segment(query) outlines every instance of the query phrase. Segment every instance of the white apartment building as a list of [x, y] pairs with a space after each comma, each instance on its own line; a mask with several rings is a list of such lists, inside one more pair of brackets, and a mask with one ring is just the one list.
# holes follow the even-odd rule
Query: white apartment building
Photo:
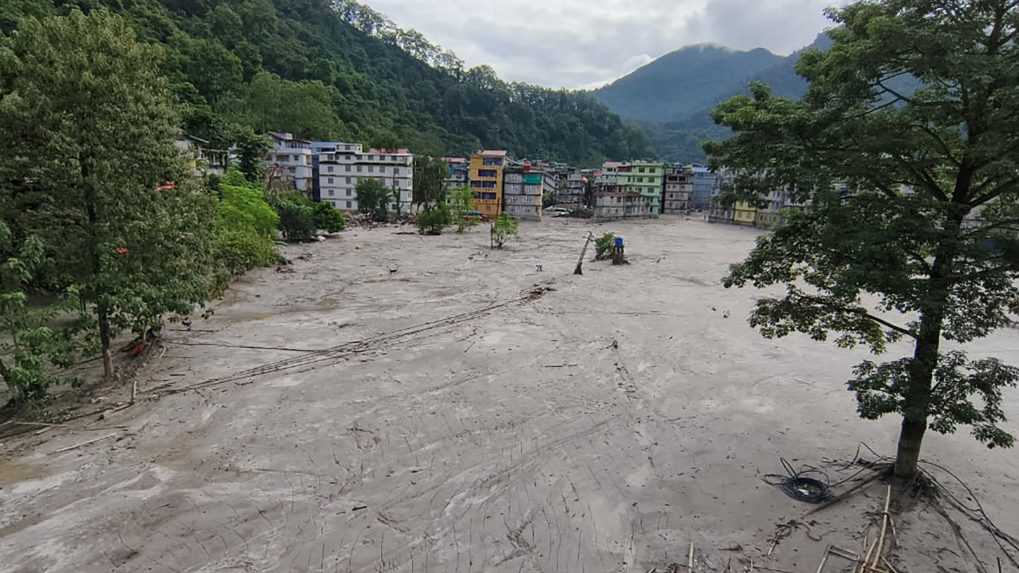
[[273, 140], [273, 146], [268, 159], [270, 169], [274, 169], [282, 179], [292, 182], [295, 188], [301, 191], [308, 191], [312, 184], [312, 172], [313, 168], [311, 142], [306, 140], [296, 139], [291, 133], [270, 133]]
[[319, 154], [319, 185], [321, 201], [326, 202], [341, 210], [354, 211], [358, 209], [356, 188], [358, 181], [364, 178], [374, 178], [380, 181], [384, 187], [391, 189], [399, 189], [401, 211], [408, 212], [412, 199], [413, 171], [413, 155], [406, 149], [375, 149], [363, 150], [362, 144], [344, 143], [335, 143], [335, 151]]

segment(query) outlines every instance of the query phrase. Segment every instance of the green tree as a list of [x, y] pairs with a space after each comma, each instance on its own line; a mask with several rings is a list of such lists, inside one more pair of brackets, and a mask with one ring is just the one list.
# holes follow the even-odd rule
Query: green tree
[[341, 130], [341, 123], [334, 112], [333, 101], [336, 96], [333, 89], [318, 81], [293, 82], [268, 72], [259, 72], [244, 89], [244, 97], [228, 106], [236, 111], [235, 116], [239, 122], [253, 127], [255, 131], [262, 133], [270, 131], [290, 131], [301, 137], [320, 138], [326, 139], [337, 136]]
[[271, 264], [277, 257], [274, 240], [279, 222], [279, 216], [266, 200], [260, 187], [247, 181], [237, 169], [231, 169], [219, 184], [221, 198], [218, 205], [216, 233], [217, 291], [222, 291], [234, 277], [252, 268]]
[[504, 246], [505, 241], [518, 235], [518, 221], [513, 217], [504, 213], [498, 216], [496, 220], [492, 223], [491, 230], [491, 237], [492, 247], [500, 249]]
[[87, 16], [75, 10], [69, 16], [20, 20], [17, 31], [3, 39], [6, 48], [0, 54], [0, 127], [4, 133], [17, 134], [18, 152], [0, 157], [0, 192], [10, 194], [15, 205], [12, 227], [24, 235], [39, 235], [48, 249], [44, 280], [58, 290], [76, 289], [97, 325], [106, 376], [113, 374], [111, 341], [118, 329], [128, 328], [142, 335], [157, 327], [163, 313], [186, 312], [206, 298], [211, 284], [211, 249], [215, 210], [212, 198], [187, 176], [184, 163], [174, 146], [178, 120], [158, 67], [163, 51], [138, 42], [125, 19], [104, 10], [94, 10]]
[[416, 205], [436, 205], [443, 199], [446, 192], [446, 179], [448, 171], [446, 162], [442, 159], [425, 156], [415, 156], [414, 161], [413, 172], [412, 203]]
[[[908, 340], [913, 352], [889, 363], [860, 363], [848, 387], [857, 395], [859, 414], [868, 420], [892, 413], [903, 416], [894, 473], [902, 478], [914, 475], [926, 429], [948, 434], [961, 425], [972, 425], [974, 437], [990, 446], [1011, 446], [1014, 438], [1003, 429], [1002, 388], [1015, 385], [1019, 371], [992, 358], [969, 361], [961, 350], [943, 347], [971, 342], [1009, 323], [1009, 312], [1019, 306], [1019, 174], [1016, 151], [1019, 146], [1019, 45], [1015, 42], [1019, 8], [1014, 0], [945, 3], [922, 0], [881, 0], [856, 3], [828, 13], [839, 26], [829, 32], [834, 44], [830, 51], [806, 53], [797, 70], [811, 82], [807, 96], [799, 103], [774, 96], [763, 85], [754, 85], [751, 97], [737, 97], [717, 107], [713, 117], [736, 133], [731, 140], [706, 146], [714, 165], [734, 170], [738, 193], [752, 199], [771, 189], [790, 187], [807, 208], [770, 236], [763, 237], [746, 261], [734, 267], [725, 285], [784, 286], [785, 296], [759, 299], [749, 321], [769, 338], [799, 332], [846, 347], [864, 344], [876, 353], [887, 351], [889, 342]], [[906, 76], [916, 77], [922, 85], [912, 94], [896, 90], [892, 80]]]
[[294, 196], [289, 196], [276, 201], [274, 205], [280, 219], [280, 229], [285, 239], [292, 242], [301, 242], [308, 241], [314, 238], [316, 232], [315, 215], [315, 208]]
[[359, 212], [370, 215], [374, 221], [385, 222], [388, 217], [389, 192], [386, 188], [378, 179], [370, 177], [363, 177], [358, 180], [356, 187], [356, 195]]
[[475, 225], [478, 219], [474, 216], [474, 209], [473, 205], [474, 195], [470, 188], [466, 187], [461, 187], [450, 191], [447, 201], [450, 221], [457, 226], [456, 233], [463, 233], [467, 227]]
[[53, 365], [66, 365], [72, 349], [72, 331], [55, 329], [49, 325], [60, 311], [69, 311], [74, 298], [67, 298], [63, 304], [32, 305], [29, 300], [29, 286], [44, 263], [45, 250], [39, 237], [29, 237], [16, 246], [12, 232], [5, 223], [0, 222], [0, 377], [12, 392], [15, 405], [44, 397], [49, 386], [59, 380], [51, 372]]
[[236, 142], [239, 168], [248, 181], [255, 183], [260, 183], [265, 172], [265, 159], [271, 145], [267, 137], [256, 133], [251, 128], [241, 128], [233, 135]]
[[450, 214], [447, 206], [444, 202], [440, 202], [436, 205], [430, 205], [426, 206], [425, 210], [417, 216], [416, 223], [421, 234], [432, 235], [440, 235], [445, 227], [450, 224]]
[[346, 225], [346, 219], [340, 211], [328, 204], [319, 202], [321, 203], [314, 203], [314, 214], [315, 224], [318, 229], [333, 233], [344, 230]]

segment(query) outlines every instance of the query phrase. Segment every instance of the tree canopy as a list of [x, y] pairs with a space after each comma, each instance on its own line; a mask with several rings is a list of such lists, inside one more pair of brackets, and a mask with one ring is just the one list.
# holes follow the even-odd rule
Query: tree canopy
[[179, 123], [168, 88], [157, 68], [163, 52], [157, 47], [139, 42], [125, 19], [102, 9], [86, 15], [74, 10], [69, 16], [22, 20], [17, 31], [4, 39], [5, 49], [0, 54], [0, 127], [19, 141], [15, 151], [0, 156], [0, 203], [14, 207], [2, 213], [15, 238], [35, 236], [46, 246], [45, 265], [38, 269], [35, 283], [58, 292], [73, 289], [97, 326], [107, 375], [112, 373], [110, 342], [118, 329], [128, 329], [142, 335], [159, 326], [161, 315], [190, 312], [194, 305], [205, 301], [211, 286], [211, 237], [214, 227], [214, 200], [187, 172], [184, 160], [173, 145]]
[[[706, 145], [713, 164], [734, 173], [737, 191], [750, 201], [774, 189], [790, 189], [803, 208], [783, 229], [761, 239], [747, 260], [733, 268], [726, 285], [785, 285], [785, 295], [760, 299], [750, 320], [767, 337], [803, 332], [821, 341], [831, 337], [841, 346], [868, 345], [876, 354], [894, 348], [889, 343], [907, 339], [913, 352], [889, 363], [860, 363], [848, 387], [857, 394], [860, 414], [867, 419], [897, 412], [903, 419], [895, 471], [900, 477], [914, 474], [925, 429], [946, 433], [970, 424], [975, 437], [991, 446], [1012, 446], [1013, 438], [1002, 427], [1001, 391], [1019, 380], [1019, 371], [992, 358], [968, 360], [961, 346], [1006, 325], [1019, 304], [1019, 164], [1019, 48], [1015, 42], [1019, 20], [1019, 1], [946, 2], [938, 0], [880, 0], [855, 3], [828, 13], [838, 26], [829, 32], [834, 44], [828, 52], [810, 51], [802, 56], [797, 70], [810, 81], [807, 95], [799, 102], [776, 97], [763, 85], [755, 85], [750, 96], [735, 97], [715, 109], [714, 120], [736, 132], [732, 140]], [[895, 79], [912, 76], [922, 84], [910, 94], [896, 88]]]
[[131, 0], [13, 0], [0, 9], [0, 29], [16, 27], [19, 16], [67, 13], [73, 9], [107, 8], [126, 17], [144, 41], [162, 45], [167, 55], [161, 67], [184, 111], [183, 121], [187, 131], [221, 146], [236, 142], [235, 135], [242, 129], [288, 131], [307, 138], [334, 138], [364, 143], [396, 142], [424, 155], [468, 154], [482, 147], [507, 149], [515, 155], [596, 165], [606, 158], [649, 157], [651, 149], [641, 129], [625, 124], [589, 94], [502, 82], [487, 66], [466, 70], [457, 56], [428, 42], [419, 32], [401, 29], [374, 10], [351, 0]]

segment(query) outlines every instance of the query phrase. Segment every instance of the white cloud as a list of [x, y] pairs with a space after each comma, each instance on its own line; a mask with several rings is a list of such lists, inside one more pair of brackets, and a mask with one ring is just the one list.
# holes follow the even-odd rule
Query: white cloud
[[401, 27], [417, 29], [433, 42], [456, 52], [469, 65], [490, 64], [504, 80], [529, 82], [550, 87], [593, 87], [607, 83], [670, 51], [695, 43], [711, 42], [739, 49], [763, 47], [779, 53], [788, 53], [810, 43], [826, 22], [821, 9], [838, 0], [600, 0], [594, 3], [589, 0], [495, 0], [487, 4], [460, 0], [365, 0]]

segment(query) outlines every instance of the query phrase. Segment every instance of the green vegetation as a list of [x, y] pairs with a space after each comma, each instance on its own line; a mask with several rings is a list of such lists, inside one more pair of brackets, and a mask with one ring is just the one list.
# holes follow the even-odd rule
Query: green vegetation
[[421, 234], [432, 235], [440, 235], [443, 229], [450, 224], [451, 220], [450, 212], [445, 202], [440, 202], [436, 205], [427, 206], [424, 211], [418, 214], [416, 223]]
[[611, 255], [615, 240], [615, 236], [614, 233], [608, 232], [595, 239], [595, 260], [603, 260], [608, 259]]
[[416, 205], [436, 205], [444, 199], [447, 190], [445, 180], [447, 176], [447, 164], [441, 159], [424, 156], [415, 156], [413, 170], [413, 190], [412, 203]]
[[60, 312], [68, 312], [74, 307], [74, 297], [68, 297], [59, 304], [35, 305], [30, 304], [29, 288], [37, 273], [45, 263], [45, 247], [37, 237], [28, 237], [15, 249], [11, 231], [5, 223], [0, 222], [0, 377], [12, 392], [14, 406], [44, 397], [47, 388], [60, 379], [51, 374], [54, 366], [66, 366], [72, 352], [72, 331], [59, 331], [48, 326]]
[[18, 133], [18, 152], [0, 155], [0, 189], [5, 196], [3, 216], [18, 245], [26, 237], [38, 236], [47, 252], [34, 281], [57, 293], [75, 290], [99, 337], [106, 376], [112, 375], [111, 340], [118, 330], [130, 330], [143, 337], [159, 326], [162, 315], [187, 312], [205, 300], [212, 285], [212, 236], [215, 225], [215, 200], [186, 175], [185, 166], [173, 145], [179, 120], [159, 70], [160, 50], [139, 42], [125, 20], [102, 10], [87, 16], [73, 11], [69, 17], [21, 21], [18, 32], [4, 39], [5, 50], [0, 61], [0, 124], [4, 133]]
[[[829, 32], [834, 44], [828, 52], [810, 51], [802, 55], [798, 70], [810, 81], [808, 95], [799, 102], [775, 96], [765, 85], [754, 85], [751, 96], [735, 97], [716, 108], [715, 119], [735, 132], [733, 139], [706, 147], [715, 165], [729, 168], [737, 175], [736, 190], [751, 200], [777, 188], [796, 189], [796, 198], [809, 206], [772, 234], [761, 238], [747, 260], [732, 269], [725, 286], [784, 286], [784, 296], [759, 299], [749, 321], [769, 338], [798, 332], [845, 347], [864, 345], [877, 354], [887, 351], [891, 342], [907, 340], [912, 348], [908, 355], [880, 364], [867, 360], [856, 367], [848, 388], [856, 394], [859, 415], [870, 420], [894, 413], [903, 417], [894, 472], [905, 479], [915, 474], [925, 432], [952, 433], [961, 425], [971, 425], [974, 437], [990, 446], [1011, 447], [1015, 440], [1003, 427], [1002, 390], [1019, 382], [1019, 370], [988, 357], [970, 361], [959, 347], [1010, 323], [1010, 313], [1019, 307], [1019, 237], [1019, 182], [1015, 151], [1019, 141], [1019, 86], [1015, 74], [1017, 21], [1014, 1], [958, 2], [951, 11], [913, 0], [859, 2], [830, 13], [839, 26]], [[897, 91], [891, 79], [918, 77], [924, 84], [913, 92]], [[942, 348], [942, 341], [952, 341], [954, 349]]]
[[262, 190], [256, 185], [249, 183], [237, 170], [231, 170], [220, 183], [221, 198], [218, 208], [218, 218], [215, 237], [215, 249], [219, 270], [217, 274], [216, 291], [224, 289], [232, 278], [254, 267], [271, 265], [276, 259], [274, 240], [280, 218], [266, 200]]
[[275, 210], [279, 218], [279, 228], [285, 240], [293, 242], [301, 242], [313, 240], [319, 230], [334, 232], [345, 229], [345, 219], [341, 213], [328, 204], [314, 202], [303, 193], [295, 191], [286, 191], [269, 194], [269, 202]]
[[589, 94], [503, 82], [486, 66], [466, 70], [457, 57], [434, 46], [413, 30], [401, 30], [373, 10], [350, 0], [151, 0], [70, 2], [66, 0], [9, 0], [0, 11], [0, 27], [12, 30], [19, 15], [67, 14], [74, 6], [105, 7], [124, 16], [145, 42], [161, 45], [166, 54], [160, 66], [183, 110], [185, 130], [222, 148], [241, 140], [245, 131], [287, 130], [303, 137], [340, 139], [387, 146], [398, 143], [422, 155], [466, 154], [482, 147], [509, 149], [513, 154], [590, 164], [609, 158], [650, 156], [648, 140], [638, 128], [626, 125]]
[[343, 213], [326, 203], [316, 203], [312, 202], [314, 211], [314, 219], [316, 228], [331, 233], [339, 232], [345, 229], [346, 225], [346, 220]]
[[466, 228], [476, 225], [479, 219], [474, 215], [473, 201], [474, 197], [473, 192], [467, 187], [461, 187], [450, 192], [447, 200], [450, 222], [456, 225], [456, 233], [463, 233]]
[[518, 236], [518, 221], [512, 216], [503, 213], [498, 216], [491, 226], [491, 238], [492, 248], [501, 249], [509, 238]]
[[391, 200], [390, 190], [388, 189], [376, 178], [359, 178], [355, 189], [359, 212], [369, 216], [373, 221], [380, 222], [385, 222], [388, 218], [388, 207]]

